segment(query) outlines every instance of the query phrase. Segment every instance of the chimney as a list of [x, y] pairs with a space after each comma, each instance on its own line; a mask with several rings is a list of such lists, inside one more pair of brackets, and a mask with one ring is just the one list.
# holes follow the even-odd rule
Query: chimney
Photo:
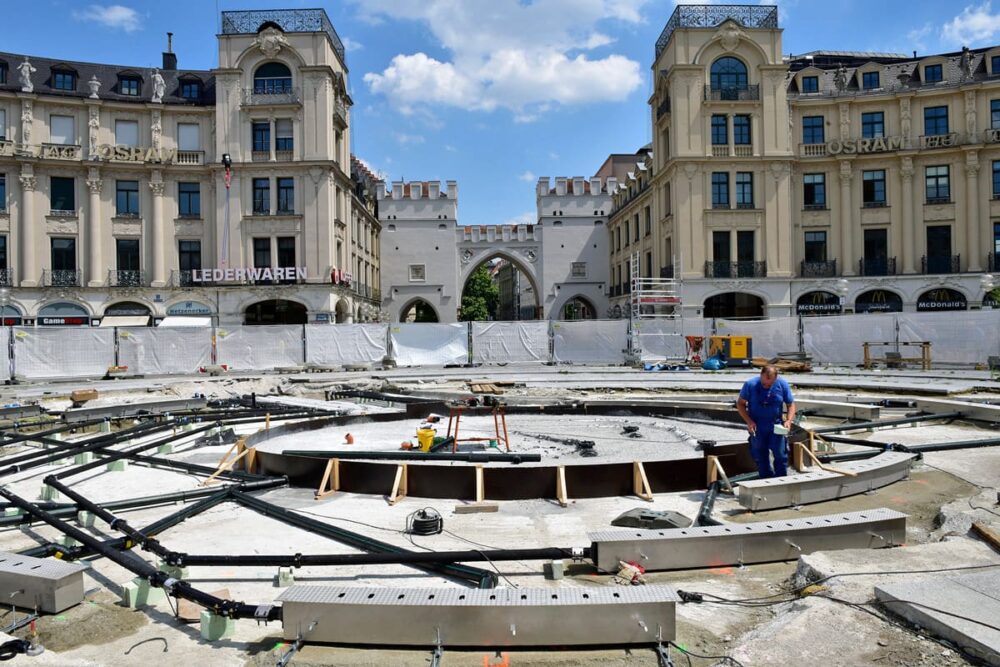
[[166, 71], [173, 71], [177, 69], [177, 59], [176, 55], [172, 50], [172, 40], [173, 32], [167, 32], [167, 51], [162, 53], [162, 69]]
[[537, 196], [548, 196], [550, 188], [549, 185], [550, 181], [549, 177], [539, 177], [537, 185]]
[[567, 179], [563, 177], [558, 177], [555, 179], [556, 187], [556, 196], [565, 196], [567, 193]]
[[410, 195], [411, 199], [420, 199], [422, 196], [422, 183], [416, 182], [410, 182]]
[[458, 186], [457, 181], [451, 180], [446, 181], [447, 191], [447, 198], [450, 199], [457, 200], [458, 196]]
[[428, 189], [428, 198], [432, 200], [437, 200], [440, 196], [440, 181], [430, 181], [427, 183]]

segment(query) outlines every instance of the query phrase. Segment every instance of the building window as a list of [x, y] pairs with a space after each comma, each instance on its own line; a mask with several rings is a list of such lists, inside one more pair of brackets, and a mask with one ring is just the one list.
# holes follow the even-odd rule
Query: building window
[[201, 150], [200, 141], [200, 126], [196, 123], [177, 123], [178, 145], [178, 149], [185, 151], [197, 151]]
[[649, 206], [644, 207], [644, 232], [645, 236], [649, 236], [652, 230], [651, 227], [651, 210]]
[[926, 198], [927, 203], [942, 203], [950, 201], [949, 166], [946, 165], [940, 166], [928, 166], [925, 170]]
[[[116, 262], [118, 271], [138, 272], [140, 269], [140, 244], [139, 239], [116, 239]], [[122, 276], [119, 275], [120, 285]], [[130, 281], [134, 283], [139, 281]]]
[[587, 262], [573, 262], [571, 265], [571, 277], [576, 278], [587, 278]]
[[715, 209], [729, 208], [729, 176], [728, 172], [712, 172], [712, 208]]
[[262, 64], [256, 71], [254, 75], [254, 94], [279, 94], [291, 92], [292, 82], [290, 70], [286, 65], [276, 62]]
[[863, 205], [866, 207], [881, 207], [886, 205], [885, 184], [885, 170], [862, 171], [863, 189]]
[[736, 232], [737, 240], [737, 247], [738, 277], [753, 277], [754, 273], [752, 264], [755, 260], [755, 232], [752, 230], [740, 230]]
[[200, 82], [187, 80], [180, 83], [180, 96], [185, 99], [190, 100], [198, 100], [201, 96], [201, 86]]
[[115, 120], [115, 144], [134, 147], [138, 145], [138, 122], [131, 120]]
[[640, 237], [639, 214], [635, 213], [633, 221], [634, 233], [634, 239], [637, 243]]
[[862, 113], [862, 137], [866, 138], [885, 137], [884, 116], [884, 112], [870, 112], [868, 113]]
[[180, 217], [200, 217], [200, 184], [196, 182], [180, 182], [178, 185], [178, 211]]
[[0, 63], [0, 84], [6, 84], [7, 80], [7, 65], [4, 63]]
[[0, 109], [0, 141], [6, 140], [6, 109]]
[[277, 205], [277, 213], [293, 213], [295, 209], [294, 204], [294, 179], [285, 177], [277, 179], [278, 198]]
[[412, 282], [419, 281], [423, 281], [426, 279], [425, 266], [424, 264], [411, 264], [409, 267], [409, 280]]
[[116, 183], [116, 214], [119, 216], [128, 216], [133, 217], [139, 215], [139, 190], [138, 181], [130, 180], [118, 180]]
[[804, 258], [806, 262], [825, 262], [827, 259], [827, 232], [823, 231], [811, 231], [804, 234], [805, 243], [804, 250]]
[[75, 120], [73, 116], [56, 115], [50, 115], [50, 142], [54, 144], [67, 145], [72, 145], [76, 143], [75, 138]]
[[804, 174], [803, 179], [804, 188], [803, 195], [804, 207], [807, 209], [826, 209], [825, 186], [825, 174], [821, 173], [815, 174]]
[[52, 88], [59, 90], [74, 91], [76, 87], [76, 77], [75, 73], [67, 71], [52, 71]]
[[754, 208], [753, 190], [753, 174], [750, 172], [737, 172], [735, 180], [736, 207], [742, 209], [750, 209]]
[[270, 179], [266, 178], [254, 178], [252, 183], [253, 191], [253, 213], [266, 215], [270, 213]]
[[[296, 248], [295, 237], [277, 237], [277, 266], [283, 268], [294, 268], [296, 265]], [[294, 283], [296, 279], [287, 279], [282, 282]]]
[[718, 59], [712, 64], [710, 72], [710, 82], [712, 91], [722, 91], [722, 99], [736, 99], [739, 90], [747, 90], [748, 84], [747, 68], [745, 64], [738, 59], [730, 56], [726, 56]]
[[801, 80], [802, 82], [802, 93], [815, 93], [819, 91], [818, 76], [803, 76]]
[[1000, 160], [996, 160], [992, 162], [992, 193], [993, 199], [1000, 199]]
[[[64, 271], [75, 272], [77, 269], [76, 254], [76, 238], [65, 238], [53, 237], [51, 240], [51, 267], [53, 271]], [[71, 282], [67, 281], [65, 284], [75, 285], [75, 279]], [[65, 276], [61, 276], [57, 278], [61, 282]], [[57, 277], [54, 276], [52, 280], [56, 281]]]
[[941, 64], [937, 64], [933, 65], [927, 65], [924, 69], [924, 83], [932, 83], [941, 82], [943, 79], [943, 68]]
[[733, 119], [733, 128], [734, 144], [739, 145], [749, 145], [751, 141], [750, 116], [746, 115], [735, 115]]
[[[0, 270], [6, 271], [8, 267], [8, 258], [7, 235], [0, 235]], [[10, 275], [8, 274], [0, 279], [0, 283], [6, 286], [10, 286]]]
[[75, 214], [76, 210], [75, 201], [75, 179], [71, 177], [57, 177], [53, 176], [50, 180], [50, 208], [52, 211], [67, 212], [71, 212]]
[[[990, 100], [990, 108], [991, 114], [990, 125], [991, 129], [1000, 129], [1000, 100]], [[1000, 70], [994, 70], [996, 75], [1000, 76]]]
[[256, 152], [270, 152], [270, 122], [254, 122], [252, 125], [252, 150]]
[[630, 243], [630, 228], [629, 223], [627, 218], [623, 220], [622, 225], [624, 237], [624, 246], [627, 247]]
[[728, 136], [727, 117], [724, 115], [712, 115], [711, 119], [712, 145], [728, 145]]
[[202, 268], [201, 245], [201, 240], [178, 240], [178, 248], [179, 270], [184, 271], [199, 270]]
[[[6, 174], [0, 174], [0, 211], [6, 211], [7, 207], [6, 190]], [[994, 172], [996, 175], [996, 167], [994, 167]]]
[[880, 79], [879, 72], [866, 72], [862, 74], [862, 88], [865, 90], [870, 90], [880, 88]]
[[615, 229], [616, 235], [616, 250], [620, 251], [622, 246], [621, 239], [622, 241], [621, 234], [621, 228], [620, 226]]
[[824, 116], [811, 116], [802, 118], [803, 144], [821, 144], [825, 143], [824, 132]]
[[941, 135], [948, 134], [949, 130], [948, 121], [948, 106], [937, 106], [935, 107], [927, 107], [924, 111], [924, 117], [925, 123], [924, 134], [928, 136]]
[[119, 92], [121, 95], [132, 96], [139, 96], [141, 84], [139, 77], [128, 76], [128, 77], [119, 77]]
[[279, 119], [275, 121], [275, 150], [280, 151], [293, 151], [293, 128], [291, 119]]
[[992, 76], [1000, 76], [1000, 56], [991, 56], [991, 66], [990, 70]]
[[271, 238], [267, 237], [258, 237], [253, 239], [253, 266], [256, 268], [267, 268], [271, 267]]
[[717, 263], [722, 262], [729, 262], [731, 259], [731, 236], [729, 231], [713, 231], [713, 261]]

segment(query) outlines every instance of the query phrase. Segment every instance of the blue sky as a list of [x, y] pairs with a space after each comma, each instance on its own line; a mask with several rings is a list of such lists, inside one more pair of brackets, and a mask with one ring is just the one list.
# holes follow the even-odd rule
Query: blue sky
[[[538, 176], [590, 176], [610, 152], [633, 152], [650, 140], [647, 106], [654, 43], [676, 4], [673, 0], [237, 0], [115, 0], [95, 3], [84, 0], [9, 1], [1, 50], [59, 58], [141, 66], [158, 66], [167, 31], [172, 31], [181, 68], [212, 69], [216, 64], [217, 9], [324, 7], [346, 45], [352, 97], [353, 152], [391, 179], [454, 179], [459, 181], [459, 221], [465, 225], [534, 220], [534, 184]], [[835, 3], [806, 0], [778, 1], [785, 53], [798, 53], [818, 49], [935, 53], [1000, 43], [1000, 0], [995, 9], [989, 2], [953, 3], [924, 0], [841, 0]]]

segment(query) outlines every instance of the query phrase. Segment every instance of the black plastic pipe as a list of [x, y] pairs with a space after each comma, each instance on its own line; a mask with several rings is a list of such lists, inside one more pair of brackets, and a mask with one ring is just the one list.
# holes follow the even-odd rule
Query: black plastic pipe
[[915, 416], [893, 419], [889, 420], [861, 422], [809, 429], [814, 433], [820, 434], [833, 433], [838, 433], [846, 431], [902, 425], [921, 422], [926, 422], [940, 420], [951, 420], [961, 418], [964, 413], [956, 411], [954, 412], [936, 414], [932, 413], [928, 413]]
[[898, 445], [897, 447], [905, 451], [914, 452], [932, 452], [997, 446], [1000, 445], [1000, 438], [990, 438], [988, 439], [970, 440], [947, 443], [932, 443], [920, 445]]
[[504, 462], [518, 464], [525, 462], [541, 462], [540, 454], [522, 453], [463, 452], [453, 453], [431, 453], [407, 451], [377, 451], [305, 450], [287, 449], [282, 451], [282, 455], [321, 459], [362, 460], [421, 461], [455, 461], [481, 463], [492, 462]]
[[418, 564], [536, 560], [552, 560], [578, 556], [590, 558], [590, 547], [577, 551], [567, 548], [550, 548], [416, 552], [346, 554], [292, 555], [208, 555], [174, 554], [177, 564], [185, 566], [322, 566], [400, 564]]

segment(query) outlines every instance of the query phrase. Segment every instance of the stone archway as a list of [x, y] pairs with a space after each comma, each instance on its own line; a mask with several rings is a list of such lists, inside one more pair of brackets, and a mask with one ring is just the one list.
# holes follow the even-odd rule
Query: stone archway
[[743, 292], [725, 292], [707, 298], [704, 303], [704, 318], [740, 318], [747, 319], [764, 317], [764, 300], [758, 296]]
[[440, 318], [438, 313], [431, 303], [424, 299], [420, 298], [415, 298], [407, 302], [400, 310], [398, 321], [403, 323], [414, 322], [440, 322]]
[[597, 318], [596, 308], [590, 301], [581, 295], [577, 295], [566, 301], [560, 309], [559, 315], [559, 319], [564, 320], [588, 320]]
[[493, 278], [498, 288], [500, 301], [496, 313], [491, 313], [492, 319], [505, 320], [533, 320], [542, 318], [542, 303], [537, 278], [529, 262], [513, 253], [493, 248], [487, 248], [477, 254], [470, 254], [468, 249], [463, 257], [463, 266], [460, 278], [459, 307], [460, 312], [467, 289], [472, 278], [481, 267], [491, 264], [495, 260], [500, 260], [499, 265], [492, 265], [495, 270]]
[[335, 306], [334, 312], [335, 318], [335, 322], [339, 324], [342, 323], [348, 323], [351, 319], [350, 309], [345, 300], [338, 300]]
[[306, 324], [308, 315], [306, 305], [296, 301], [277, 299], [254, 302], [245, 309], [244, 325], [291, 325]]

